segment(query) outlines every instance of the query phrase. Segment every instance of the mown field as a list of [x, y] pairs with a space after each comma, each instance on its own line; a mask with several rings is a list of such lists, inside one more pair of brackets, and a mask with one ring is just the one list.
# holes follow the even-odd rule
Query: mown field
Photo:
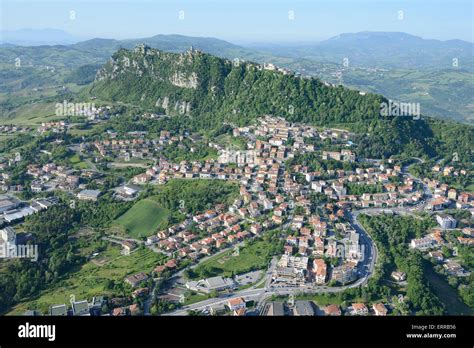
[[69, 160], [72, 166], [76, 169], [88, 169], [89, 167], [89, 166], [86, 162], [82, 161], [81, 157], [77, 154], [75, 154], [69, 158]]
[[116, 219], [115, 224], [121, 226], [127, 231], [127, 235], [133, 238], [141, 238], [149, 236], [155, 233], [160, 225], [167, 223], [169, 212], [167, 209], [161, 207], [157, 202], [150, 198], [148, 199], [144, 199], [139, 201], [130, 208], [127, 212]]
[[205, 261], [193, 270], [191, 277], [195, 279], [219, 275], [221, 276], [228, 277], [248, 272], [252, 270], [262, 269], [266, 267], [272, 255], [270, 254], [273, 244], [267, 241], [261, 241], [257, 241], [247, 246], [241, 247], [240, 246], [238, 256], [233, 249]]
[[49, 103], [37, 102], [39, 103], [26, 104], [26, 103], [18, 107], [11, 111], [4, 114], [0, 119], [0, 124], [12, 124], [20, 126], [35, 126], [39, 125], [43, 122], [56, 121], [58, 118], [55, 113], [55, 103]]

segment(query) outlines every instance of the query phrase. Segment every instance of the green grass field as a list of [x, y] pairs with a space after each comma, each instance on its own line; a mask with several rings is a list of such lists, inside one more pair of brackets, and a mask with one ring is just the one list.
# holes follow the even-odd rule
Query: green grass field
[[224, 147], [228, 147], [240, 150], [245, 150], [247, 146], [246, 145], [247, 143], [245, 138], [240, 136], [236, 137], [232, 136], [228, 134], [223, 134], [225, 135], [221, 135], [215, 139], [215, 142], [219, 144]]
[[248, 272], [254, 269], [262, 269], [266, 267], [270, 258], [269, 251], [272, 245], [266, 241], [258, 241], [253, 244], [245, 247], [240, 248], [238, 257], [233, 255], [234, 250], [230, 250], [221, 254], [216, 257], [211, 258], [202, 263], [197, 267], [195, 269], [196, 278], [200, 278], [208, 269], [215, 275], [219, 275], [229, 277], [233, 274], [236, 275]]
[[29, 104], [25, 104], [16, 108], [11, 112], [1, 118], [0, 119], [0, 124], [13, 124], [21, 126], [26, 125], [32, 126], [36, 126], [42, 123], [55, 120], [59, 118], [55, 113], [55, 104], [50, 102], [51, 103], [43, 102], [39, 102], [37, 103]]
[[184, 305], [189, 305], [198, 302], [203, 301], [209, 298], [207, 295], [205, 295], [198, 293], [194, 292], [190, 292], [186, 295]]
[[86, 162], [82, 161], [82, 160], [78, 154], [75, 154], [69, 158], [69, 160], [72, 166], [76, 169], [88, 169], [89, 167], [89, 166]]
[[169, 215], [169, 211], [163, 208], [156, 202], [151, 199], [144, 199], [139, 201], [134, 205], [125, 213], [115, 220], [115, 225], [116, 224], [126, 229], [129, 236], [135, 238], [141, 238], [149, 236], [155, 233], [160, 225], [166, 223]]
[[71, 274], [65, 279], [59, 282], [56, 286], [41, 293], [37, 298], [19, 303], [8, 315], [17, 315], [21, 314], [28, 309], [37, 309], [45, 313], [51, 305], [64, 303], [68, 305], [72, 294], [78, 300], [86, 299], [90, 301], [93, 296], [106, 295], [111, 295], [114, 291], [106, 287], [109, 280], [118, 281], [122, 281], [125, 276], [142, 271], [145, 272], [151, 272], [157, 264], [161, 264], [165, 261], [166, 255], [158, 254], [148, 249], [141, 248], [129, 255], [121, 255], [120, 248], [114, 245], [109, 245], [107, 249], [92, 260], [83, 265], [78, 271]]

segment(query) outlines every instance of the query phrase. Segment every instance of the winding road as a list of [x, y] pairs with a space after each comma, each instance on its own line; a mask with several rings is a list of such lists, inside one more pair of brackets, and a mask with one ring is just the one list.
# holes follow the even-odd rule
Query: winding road
[[255, 301], [259, 304], [263, 304], [265, 300], [274, 295], [278, 296], [295, 295], [306, 293], [335, 293], [343, 291], [347, 289], [365, 285], [372, 274], [373, 274], [377, 258], [377, 248], [368, 234], [358, 221], [357, 216], [365, 210], [361, 210], [350, 214], [350, 220], [353, 226], [358, 232], [360, 236], [361, 243], [364, 247], [364, 259], [358, 266], [359, 278], [354, 282], [344, 286], [334, 287], [309, 285], [292, 287], [284, 286], [280, 287], [271, 285], [271, 277], [273, 270], [277, 263], [275, 257], [272, 261], [269, 268], [266, 272], [265, 286], [261, 288], [256, 287], [262, 284], [259, 282], [250, 288], [229, 294], [224, 294], [214, 298], [209, 299], [185, 306], [175, 311], [163, 314], [176, 316], [187, 315], [187, 311], [200, 311], [208, 309], [213, 306], [224, 304], [230, 299], [241, 297], [248, 301]]
[[224, 294], [214, 298], [209, 299], [185, 306], [175, 311], [164, 314], [170, 316], [176, 316], [187, 315], [188, 311], [200, 311], [208, 309], [212, 306], [224, 304], [230, 299], [241, 297], [247, 301], [254, 300], [261, 307], [265, 300], [274, 295], [279, 296], [297, 295], [307, 293], [337, 293], [348, 289], [366, 285], [369, 279], [374, 273], [378, 255], [377, 247], [367, 232], [358, 220], [359, 214], [366, 214], [373, 215], [384, 213], [388, 211], [399, 214], [413, 214], [413, 212], [423, 210], [433, 197], [432, 193], [426, 184], [420, 179], [407, 172], [408, 168], [415, 163], [402, 167], [402, 175], [411, 178], [420, 185], [423, 189], [425, 201], [410, 207], [406, 206], [391, 208], [369, 208], [353, 211], [349, 213], [349, 220], [360, 236], [360, 241], [364, 248], [364, 257], [358, 266], [359, 278], [354, 282], [344, 286], [334, 287], [309, 285], [303, 286], [287, 287], [289, 286], [278, 287], [271, 284], [271, 276], [277, 260], [273, 259], [266, 273], [266, 279], [264, 288], [256, 288], [262, 283], [259, 282], [250, 288], [229, 294]]

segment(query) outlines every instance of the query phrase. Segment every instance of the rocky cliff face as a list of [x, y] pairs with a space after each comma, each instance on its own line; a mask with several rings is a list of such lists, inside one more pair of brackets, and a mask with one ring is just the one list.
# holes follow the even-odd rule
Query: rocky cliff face
[[148, 76], [157, 81], [167, 81], [176, 87], [197, 89], [199, 81], [198, 73], [192, 70], [194, 58], [202, 53], [191, 48], [186, 52], [178, 54], [163, 52], [149, 47], [145, 45], [139, 45], [131, 51], [122, 49], [112, 56], [106, 64], [102, 68], [98, 70], [96, 77], [96, 82], [107, 80], [113, 80], [122, 75], [133, 75], [141, 78], [146, 72]]
[[361, 133], [369, 133], [365, 140], [371, 142], [367, 149], [377, 149], [372, 153], [366, 153], [367, 157], [381, 157], [399, 153], [409, 145], [418, 152], [432, 153], [432, 132], [426, 122], [422, 120], [415, 121], [407, 117], [381, 117], [380, 112], [381, 104], [387, 100], [380, 95], [368, 94], [362, 95], [357, 91], [341, 87], [326, 86], [316, 78], [302, 78], [276, 68], [267, 68], [255, 63], [237, 62], [220, 58], [191, 49], [183, 53], [175, 53], [163, 52], [140, 44], [133, 50], [120, 49], [112, 57], [98, 72], [90, 93], [108, 100], [117, 100], [172, 115], [187, 115], [200, 118], [199, 127], [217, 127], [226, 122], [237, 124], [246, 124], [267, 113], [285, 117], [291, 122], [302, 122], [325, 126], [339, 125]]
[[361, 96], [358, 92], [340, 88], [327, 87], [316, 79], [301, 78], [277, 69], [265, 69], [262, 65], [249, 62], [227, 60], [192, 49], [182, 53], [163, 52], [140, 44], [132, 50], [120, 49], [111, 58], [97, 73], [95, 83], [91, 90], [92, 93], [103, 96], [110, 100], [117, 100], [182, 114], [196, 114], [208, 113], [218, 115], [228, 114], [240, 118], [254, 118], [267, 113], [277, 114], [287, 117], [293, 121], [335, 121], [339, 123], [359, 121], [364, 118], [374, 118], [379, 116], [380, 96], [371, 95]]
[[193, 72], [192, 71], [190, 75], [186, 75], [185, 73], [177, 71], [170, 78], [170, 82], [175, 86], [185, 88], [191, 88], [196, 89], [198, 85], [198, 78], [197, 73]]

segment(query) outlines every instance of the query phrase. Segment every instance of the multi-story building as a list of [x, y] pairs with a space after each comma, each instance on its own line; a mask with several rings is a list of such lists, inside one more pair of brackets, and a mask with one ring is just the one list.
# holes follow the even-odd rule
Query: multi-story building
[[315, 278], [315, 283], [318, 284], [324, 284], [326, 280], [327, 272], [327, 266], [323, 259], [315, 259], [313, 262], [313, 270]]
[[355, 264], [351, 262], [348, 262], [340, 266], [335, 267], [332, 271], [332, 275], [331, 280], [333, 280], [343, 285], [355, 280], [357, 273], [356, 269]]
[[448, 215], [440, 214], [439, 213], [436, 217], [436, 219], [441, 228], [445, 229], [449, 229], [456, 228], [457, 222], [454, 218]]

